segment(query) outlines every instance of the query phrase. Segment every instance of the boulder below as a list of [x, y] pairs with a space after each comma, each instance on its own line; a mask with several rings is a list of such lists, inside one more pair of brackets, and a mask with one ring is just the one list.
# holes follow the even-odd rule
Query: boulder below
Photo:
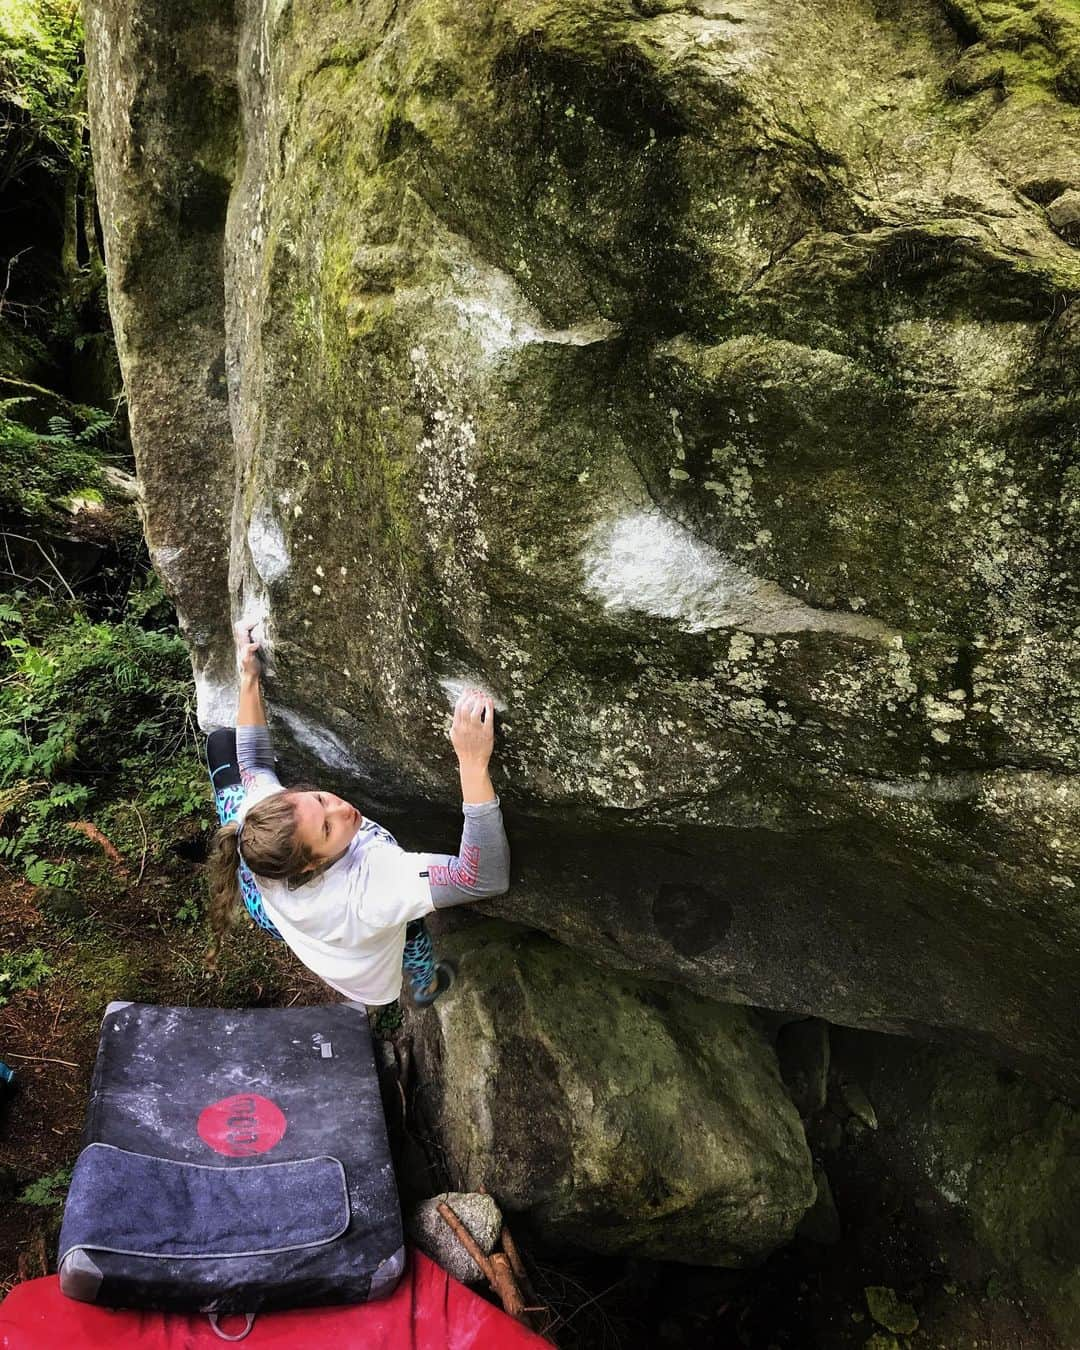
[[440, 1084], [442, 1138], [465, 1190], [486, 1184], [507, 1212], [526, 1211], [542, 1236], [596, 1250], [731, 1267], [752, 1263], [788, 1239], [815, 1196], [811, 1159], [797, 1114], [783, 1088], [774, 1054], [746, 1011], [620, 973], [606, 973], [545, 937], [499, 922], [472, 923], [440, 942], [440, 951], [458, 962], [461, 981], [420, 1020], [418, 1048], [428, 1077]]

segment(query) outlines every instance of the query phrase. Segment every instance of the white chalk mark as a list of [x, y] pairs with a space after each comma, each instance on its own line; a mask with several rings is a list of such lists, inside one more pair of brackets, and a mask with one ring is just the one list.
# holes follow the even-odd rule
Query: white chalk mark
[[205, 732], [224, 726], [230, 726], [235, 723], [237, 707], [237, 691], [234, 684], [211, 679], [204, 673], [195, 673], [194, 680], [196, 691], [196, 715], [199, 726]]
[[462, 317], [463, 324], [479, 343], [485, 355], [495, 357], [504, 352], [529, 345], [545, 343], [572, 346], [586, 346], [608, 340], [616, 330], [616, 326], [608, 321], [599, 319], [562, 329], [544, 327], [537, 314], [523, 315], [524, 301], [508, 302], [508, 297], [490, 293], [486, 296], [476, 296], [468, 298], [452, 297], [450, 302]]
[[267, 511], [261, 511], [252, 516], [248, 529], [248, 545], [254, 567], [263, 583], [268, 585], [288, 573], [291, 563], [287, 546], [279, 524]]
[[697, 538], [689, 529], [658, 511], [646, 511], [600, 523], [589, 540], [583, 560], [586, 589], [601, 598], [608, 609], [640, 612], [676, 621], [684, 632], [699, 633], [719, 628], [735, 627], [761, 633], [814, 630], [877, 638], [891, 634], [887, 626], [866, 615], [812, 608], [771, 581], [755, 576], [713, 546]]
[[475, 688], [480, 690], [492, 699], [495, 709], [501, 713], [505, 712], [507, 706], [504, 700], [478, 678], [466, 675], [461, 677], [440, 678], [439, 682], [451, 707], [455, 705], [458, 699], [467, 689]]
[[320, 724], [306, 719], [286, 707], [275, 706], [274, 712], [285, 724], [296, 743], [316, 756], [331, 768], [368, 777], [368, 773], [336, 733]]

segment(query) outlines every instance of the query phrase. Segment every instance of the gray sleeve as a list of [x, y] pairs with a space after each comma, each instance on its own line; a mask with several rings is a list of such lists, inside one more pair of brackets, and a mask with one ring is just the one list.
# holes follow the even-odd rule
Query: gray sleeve
[[236, 743], [237, 765], [242, 775], [269, 774], [276, 778], [276, 764], [268, 728], [264, 725], [241, 725], [236, 727]]
[[463, 805], [464, 818], [461, 845], [457, 856], [430, 854], [427, 870], [433, 905], [437, 910], [503, 894], [509, 888], [509, 847], [503, 823], [500, 804], [497, 796], [492, 802]]

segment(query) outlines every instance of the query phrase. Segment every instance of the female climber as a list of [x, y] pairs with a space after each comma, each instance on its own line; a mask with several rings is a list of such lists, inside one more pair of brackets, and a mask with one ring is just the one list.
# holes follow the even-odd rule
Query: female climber
[[435, 910], [502, 894], [508, 887], [509, 853], [499, 802], [487, 770], [493, 747], [493, 703], [480, 690], [467, 690], [456, 702], [450, 736], [459, 764], [464, 820], [458, 856], [404, 851], [389, 833], [332, 791], [283, 787], [276, 775], [261, 690], [262, 661], [249, 629], [238, 624], [239, 705], [236, 728], [211, 732], [206, 751], [222, 824], [214, 836], [209, 857], [212, 963], [242, 900], [254, 920], [284, 940], [303, 964], [348, 998], [372, 1006], [393, 1004], [401, 990], [403, 965], [409, 976], [414, 1004], [430, 1005], [453, 981], [452, 967], [435, 959], [423, 917]]

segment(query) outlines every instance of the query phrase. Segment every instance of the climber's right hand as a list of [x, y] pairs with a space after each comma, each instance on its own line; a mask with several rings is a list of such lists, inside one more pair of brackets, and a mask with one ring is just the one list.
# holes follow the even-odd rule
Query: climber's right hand
[[237, 657], [237, 669], [242, 679], [257, 679], [263, 672], [263, 662], [260, 654], [260, 644], [254, 640], [255, 624], [249, 621], [239, 620], [232, 626]]
[[247, 680], [257, 680], [262, 673], [263, 663], [259, 654], [260, 648], [258, 643], [249, 642], [238, 647], [237, 658], [241, 678]]

